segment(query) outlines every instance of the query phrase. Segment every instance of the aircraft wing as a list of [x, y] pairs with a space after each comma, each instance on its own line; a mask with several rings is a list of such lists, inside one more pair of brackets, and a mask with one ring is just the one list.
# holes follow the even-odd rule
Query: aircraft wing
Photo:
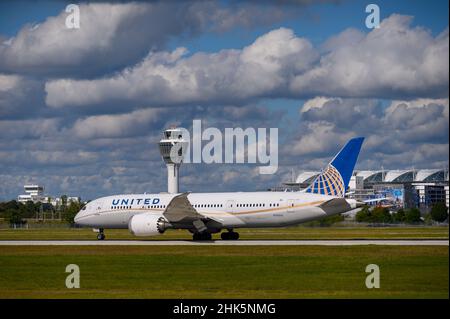
[[188, 223], [192, 222], [196, 220], [200, 220], [205, 217], [197, 212], [195, 208], [192, 206], [187, 197], [189, 193], [182, 193], [182, 194], [175, 196], [170, 202], [167, 206], [163, 214], [169, 222], [180, 223], [184, 222]]
[[172, 223], [191, 224], [200, 231], [206, 229], [205, 222], [209, 226], [216, 226], [225, 227], [231, 225], [240, 225], [244, 223], [242, 220], [231, 214], [220, 212], [199, 213], [192, 205], [187, 197], [190, 193], [184, 193], [174, 197], [167, 206], [163, 214], [168, 221]]

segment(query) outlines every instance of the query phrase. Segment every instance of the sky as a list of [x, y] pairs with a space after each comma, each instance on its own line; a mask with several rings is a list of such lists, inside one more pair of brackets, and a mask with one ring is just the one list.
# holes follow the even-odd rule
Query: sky
[[[180, 171], [180, 191], [242, 191], [263, 190], [290, 180], [292, 173], [322, 169], [349, 138], [356, 136], [367, 137], [356, 169], [375, 169], [447, 168], [449, 159], [449, 64], [448, 1], [401, 0], [368, 2], [359, 0], [213, 1], [102, 1], [80, 2], [80, 29], [67, 28], [65, 7], [72, 2], [51, 0], [33, 1], [0, 1], [0, 200], [15, 199], [26, 183], [44, 184], [47, 194], [77, 196], [85, 200], [118, 193], [162, 192], [166, 190], [166, 171], [157, 147], [162, 130], [174, 124], [191, 129], [194, 119], [200, 119], [205, 127], [228, 128], [278, 128], [279, 169], [274, 175], [260, 174], [257, 164], [184, 164]], [[380, 7], [380, 27], [367, 29], [365, 7], [374, 2]]]

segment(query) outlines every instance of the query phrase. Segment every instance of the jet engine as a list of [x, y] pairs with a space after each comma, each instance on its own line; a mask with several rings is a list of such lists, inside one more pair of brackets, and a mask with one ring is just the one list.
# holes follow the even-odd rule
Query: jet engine
[[162, 215], [144, 213], [142, 214], [134, 215], [130, 220], [128, 224], [128, 228], [131, 233], [136, 236], [153, 236], [161, 234], [167, 229], [170, 224], [168, 222]]

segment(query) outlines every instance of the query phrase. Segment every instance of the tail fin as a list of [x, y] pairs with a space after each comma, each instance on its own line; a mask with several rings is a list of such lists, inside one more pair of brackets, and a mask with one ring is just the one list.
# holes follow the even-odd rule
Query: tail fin
[[340, 197], [344, 197], [347, 188], [355, 166], [364, 138], [361, 137], [350, 139], [347, 143], [333, 159], [326, 168], [304, 192], [310, 193], [328, 195]]

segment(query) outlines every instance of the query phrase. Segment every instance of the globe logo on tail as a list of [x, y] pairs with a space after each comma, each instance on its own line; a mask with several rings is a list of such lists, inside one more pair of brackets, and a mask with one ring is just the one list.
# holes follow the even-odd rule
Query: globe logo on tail
[[305, 192], [326, 195], [341, 197], [343, 197], [345, 192], [345, 188], [342, 176], [339, 172], [333, 165], [329, 164], [323, 173], [318, 176], [314, 181], [308, 188]]

